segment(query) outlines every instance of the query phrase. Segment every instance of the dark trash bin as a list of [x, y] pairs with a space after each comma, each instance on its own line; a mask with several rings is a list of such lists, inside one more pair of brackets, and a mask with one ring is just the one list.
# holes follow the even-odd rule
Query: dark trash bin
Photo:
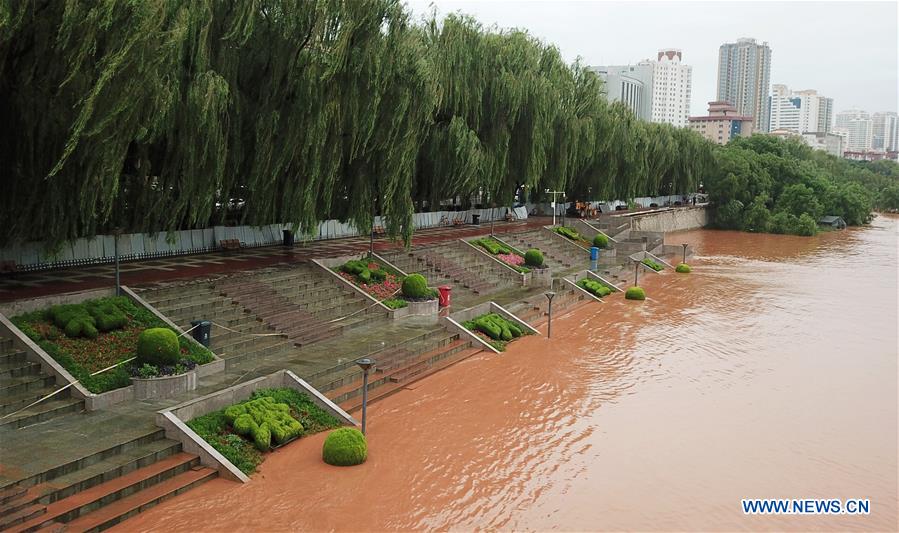
[[292, 230], [284, 229], [283, 232], [283, 245], [287, 247], [292, 247], [294, 244], [294, 236]]
[[210, 344], [211, 330], [211, 322], [206, 320], [193, 320], [191, 323], [192, 328], [191, 334], [194, 339], [204, 346], [208, 348]]
[[479, 225], [479, 221], [480, 215], [478, 214], [473, 214], [472, 217], [472, 225]]

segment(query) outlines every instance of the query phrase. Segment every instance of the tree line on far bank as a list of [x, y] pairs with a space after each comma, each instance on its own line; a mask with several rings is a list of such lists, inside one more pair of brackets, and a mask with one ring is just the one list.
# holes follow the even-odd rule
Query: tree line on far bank
[[623, 105], [606, 103], [600, 78], [580, 64], [566, 65], [557, 49], [521, 31], [485, 28], [464, 14], [413, 22], [400, 0], [264, 0], [260, 1], [174, 0], [63, 2], [55, 0], [12, 0], [0, 3], [0, 155], [4, 170], [0, 203], [0, 244], [33, 239], [54, 242], [113, 231], [155, 232], [224, 224], [293, 223], [310, 232], [323, 219], [342, 219], [367, 232], [376, 213], [385, 216], [388, 234], [409, 239], [413, 211], [438, 209], [442, 199], [479, 197], [484, 205], [510, 205], [515, 196], [545, 201], [544, 189], [565, 190], [571, 199], [619, 198], [694, 191], [711, 156], [711, 146], [693, 131], [637, 121]]
[[828, 215], [841, 216], [848, 225], [860, 225], [870, 221], [872, 209], [899, 210], [899, 165], [891, 161], [863, 162], [851, 161], [813, 150], [798, 139], [784, 139], [758, 134], [747, 138], [738, 138], [714, 151], [714, 160], [703, 180], [713, 206], [712, 220], [715, 227], [748, 231], [803, 235], [814, 235], [817, 231], [819, 218]]

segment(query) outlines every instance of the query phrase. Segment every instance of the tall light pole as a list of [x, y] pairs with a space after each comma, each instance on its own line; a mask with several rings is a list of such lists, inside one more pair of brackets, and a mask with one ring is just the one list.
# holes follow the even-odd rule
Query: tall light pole
[[560, 194], [564, 195], [564, 191], [553, 191], [549, 189], [545, 189], [545, 193], [554, 195], [553, 196], [552, 204], [553, 208], [553, 226], [557, 225], [556, 224], [556, 195]]
[[634, 286], [638, 286], [638, 279], [639, 269], [641, 262], [635, 259], [634, 261], [635, 267], [635, 277]]
[[115, 277], [115, 292], [116, 296], [121, 296], [120, 271], [119, 250], [118, 245], [119, 241], [119, 237], [121, 233], [121, 229], [117, 227], [114, 230], [114, 243]]
[[682, 244], [683, 248], [683, 263], [686, 263], [686, 257], [688, 244], [686, 243], [684, 243]]
[[369, 370], [374, 366], [375, 361], [369, 358], [362, 358], [355, 361], [355, 363], [363, 370], [363, 384], [362, 388], [363, 392], [362, 407], [362, 416], [361, 429], [363, 436], [366, 432], [367, 413], [368, 385], [368, 380]]
[[551, 332], [552, 310], [552, 301], [556, 293], [552, 291], [549, 291], [544, 294], [548, 299], [548, 315], [547, 334], [547, 338], [551, 338]]

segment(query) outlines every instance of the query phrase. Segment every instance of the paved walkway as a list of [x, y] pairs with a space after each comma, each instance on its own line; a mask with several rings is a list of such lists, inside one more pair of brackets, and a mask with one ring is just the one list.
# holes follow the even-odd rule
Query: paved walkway
[[[131, 286], [139, 286], [159, 282], [250, 270], [281, 264], [301, 263], [317, 257], [330, 257], [358, 253], [368, 249], [370, 239], [363, 237], [299, 242], [294, 247], [272, 246], [228, 252], [216, 252], [127, 262], [120, 265], [121, 284]], [[37, 272], [22, 273], [0, 277], [0, 303], [68, 292], [73, 292], [113, 286], [115, 273], [114, 266], [110, 264], [81, 266]], [[479, 226], [442, 227], [415, 231], [412, 247], [489, 233], [490, 225], [486, 223]], [[523, 221], [495, 223], [494, 232], [499, 233], [531, 229], [552, 223], [548, 217], [534, 217]], [[374, 239], [375, 251], [381, 251], [402, 248], [401, 244], [383, 237]]]

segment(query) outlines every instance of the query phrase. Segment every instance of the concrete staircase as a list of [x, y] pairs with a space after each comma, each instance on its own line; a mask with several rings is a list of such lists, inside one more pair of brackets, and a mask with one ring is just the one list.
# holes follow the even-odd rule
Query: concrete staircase
[[589, 265], [589, 252], [570, 242], [566, 242], [562, 237], [551, 234], [549, 230], [542, 229], [526, 232], [505, 234], [501, 237], [503, 241], [524, 252], [532, 248], [540, 249], [544, 256], [545, 264], [551, 268], [554, 274], [584, 268]]
[[32, 403], [56, 390], [55, 378], [42, 372], [39, 364], [28, 361], [25, 352], [15, 348], [11, 339], [0, 338], [0, 418], [0, 427], [20, 428], [45, 421], [64, 414], [83, 410], [84, 406], [83, 400], [72, 398], [68, 389], [34, 406], [28, 407]]
[[[181, 444], [164, 438], [164, 430], [153, 428], [137, 436], [117, 443], [107, 448], [93, 451], [63, 464], [55, 464], [42, 471], [0, 487], [0, 530], [18, 532], [50, 528], [56, 531], [102, 531], [156, 504], [217, 476], [217, 471], [199, 465], [198, 456], [181, 452]], [[68, 457], [78, 457], [77, 453], [69, 453]]]
[[[522, 320], [533, 326], [541, 324], [547, 319], [548, 307], [548, 300], [542, 293], [505, 306], [508, 311], [514, 314]], [[553, 300], [553, 315], [557, 316], [577, 305], [591, 301], [583, 292], [576, 290], [567, 284], [559, 283], [559, 279], [555, 281], [553, 290], [557, 293]]]
[[454, 307], [464, 306], [483, 299], [479, 297], [513, 286], [515, 282], [513, 277], [508, 275], [505, 268], [489, 258], [472, 250], [466, 250], [464, 243], [450, 243], [442, 245], [423, 248], [410, 251], [399, 251], [381, 255], [398, 268], [407, 273], [420, 273], [426, 277], [430, 286], [451, 285], [453, 290]]
[[[458, 333], [442, 329], [436, 329], [388, 348], [367, 355], [376, 361], [375, 369], [369, 374], [369, 401], [389, 395], [410, 383], [481, 351], [480, 347], [474, 346], [471, 340], [462, 336]], [[362, 373], [354, 363], [350, 362], [310, 378], [311, 384], [345, 409], [352, 410], [361, 406], [362, 392]]]

